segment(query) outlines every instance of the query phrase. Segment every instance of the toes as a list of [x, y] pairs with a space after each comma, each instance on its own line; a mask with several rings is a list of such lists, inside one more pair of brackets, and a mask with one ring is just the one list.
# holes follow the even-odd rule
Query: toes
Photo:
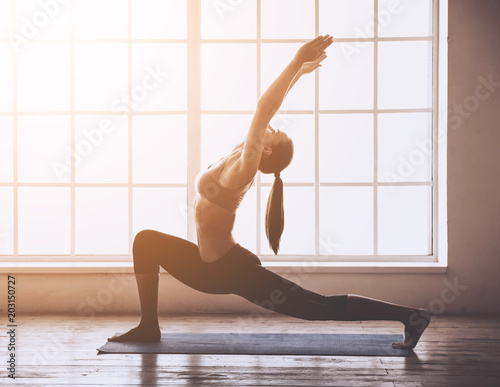
[[411, 345], [406, 343], [392, 343], [392, 347], [396, 349], [411, 349]]

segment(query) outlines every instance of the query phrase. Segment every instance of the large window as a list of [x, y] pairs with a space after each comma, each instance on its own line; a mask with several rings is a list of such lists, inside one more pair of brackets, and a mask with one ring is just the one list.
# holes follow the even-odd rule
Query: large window
[[128, 261], [134, 234], [147, 227], [196, 241], [192, 205], [195, 195], [194, 180], [197, 173], [227, 153], [245, 137], [259, 96], [266, 90], [302, 44], [319, 34], [332, 34], [335, 39], [319, 72], [302, 77], [288, 96], [271, 125], [288, 133], [295, 143], [295, 159], [282, 175], [285, 185], [285, 227], [279, 256], [274, 258], [267, 243], [263, 225], [265, 206], [273, 179], [260, 173], [239, 209], [235, 231], [236, 241], [268, 260], [397, 261], [436, 261], [437, 250], [438, 92], [438, 3], [428, 0], [76, 0], [31, 1], [9, 0], [0, 3], [0, 253], [4, 261], [91, 260]]

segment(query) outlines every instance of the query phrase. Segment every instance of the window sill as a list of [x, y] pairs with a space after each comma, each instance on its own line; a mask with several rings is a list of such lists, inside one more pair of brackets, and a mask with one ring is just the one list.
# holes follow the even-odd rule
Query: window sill
[[[315, 273], [320, 274], [329, 273], [446, 273], [447, 271], [447, 265], [435, 262], [316, 262], [312, 263], [298, 262], [262, 262], [264, 266], [277, 273], [283, 274], [290, 273], [306, 273], [310, 274]], [[18, 262], [0, 262], [0, 272], [7, 274], [89, 274], [114, 273], [133, 273], [132, 262]], [[162, 274], [167, 274], [163, 269]]]

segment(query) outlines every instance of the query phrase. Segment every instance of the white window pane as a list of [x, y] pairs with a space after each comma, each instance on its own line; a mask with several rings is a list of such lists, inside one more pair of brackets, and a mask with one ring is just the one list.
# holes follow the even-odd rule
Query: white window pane
[[[290, 44], [282, 43], [276, 44], [271, 43], [262, 45], [262, 55], [261, 70], [262, 74], [261, 81], [261, 86], [262, 94], [268, 88], [281, 73], [294, 57], [301, 44]], [[302, 77], [293, 87], [289, 92], [280, 108], [282, 110], [310, 110], [314, 109], [314, 76], [310, 74]]]
[[256, 39], [256, 0], [234, 1], [224, 1], [202, 0], [201, 33], [202, 39]]
[[374, 15], [373, 17], [374, 4], [374, 0], [320, 0], [319, 5], [319, 19], [320, 35], [330, 34], [336, 38], [366, 38], [374, 36]]
[[206, 168], [228, 154], [239, 144], [245, 141], [249, 128], [252, 119], [252, 115], [245, 114], [231, 115], [213, 115], [202, 115], [201, 128], [201, 140], [202, 162], [202, 168]]
[[13, 182], [13, 117], [0, 117], [0, 182]]
[[20, 182], [28, 182], [32, 183], [69, 182], [71, 177], [70, 170], [70, 148], [71, 126], [70, 117], [64, 116], [22, 116], [18, 118], [18, 178]]
[[94, 44], [80, 43], [75, 45], [75, 102], [76, 110], [99, 111], [113, 111], [122, 112], [127, 110], [128, 106], [128, 62], [127, 45], [123, 44], [106, 44], [108, 43]]
[[128, 182], [128, 120], [118, 116], [77, 116], [75, 120], [75, 178], [77, 183], [124, 183]]
[[368, 255], [373, 254], [373, 192], [372, 187], [320, 187], [320, 254], [327, 255]]
[[432, 0], [378, 0], [379, 12], [379, 36], [384, 37], [401, 37], [430, 36], [432, 33]]
[[251, 251], [256, 253], [257, 229], [257, 225], [256, 221], [257, 217], [257, 212], [256, 189], [253, 185], [246, 194], [238, 209], [235, 224], [233, 231], [233, 235], [237, 243]]
[[6, 1], [0, 1], [0, 34], [3, 38], [2, 39], [10, 38], [13, 31], [12, 14], [12, 7], [13, 1], [10, 0]]
[[169, 116], [137, 116], [133, 117], [133, 182], [138, 183], [186, 183], [187, 179], [187, 129], [186, 116], [182, 115], [173, 115]]
[[320, 172], [320, 181], [325, 182], [373, 182], [373, 116], [370, 114], [331, 114], [331, 115], [320, 115], [320, 139], [319, 144]]
[[320, 84], [319, 88], [320, 96], [320, 109], [338, 109], [342, 110], [357, 109], [369, 109], [373, 108], [373, 92], [374, 58], [373, 43], [369, 42], [360, 42], [356, 44], [349, 42], [345, 43], [333, 43], [327, 50], [328, 58], [322, 62], [323, 67], [320, 70]]
[[0, 43], [0, 56], [3, 60], [0, 60], [0, 112], [9, 112], [13, 111], [13, 101], [14, 97], [13, 88], [13, 49], [10, 43]]
[[74, 0], [74, 27], [76, 39], [128, 39], [128, 2], [123, 0]]
[[66, 187], [59, 188], [35, 187], [20, 187], [18, 194], [19, 244], [19, 254], [69, 254], [71, 249], [71, 189]]
[[380, 255], [426, 255], [431, 253], [430, 243], [431, 237], [431, 188], [427, 186], [384, 186], [378, 188], [378, 251]]
[[132, 39], [185, 39], [187, 30], [186, 25], [186, 0], [132, 0]]
[[75, 225], [76, 238], [75, 242], [76, 254], [129, 254], [128, 224], [129, 220], [128, 205], [128, 189], [119, 187], [107, 188], [85, 188], [76, 188], [75, 197], [76, 202]]
[[[294, 144], [294, 155], [291, 163], [281, 174], [283, 181], [289, 183], [310, 183], [314, 182], [315, 160], [314, 156], [315, 148], [315, 139], [314, 116], [307, 114], [281, 114], [274, 117], [271, 122], [271, 126], [284, 132], [291, 138]], [[275, 177], [271, 174], [261, 174], [261, 182], [273, 182]]]
[[182, 238], [187, 238], [187, 192], [185, 188], [141, 188], [133, 189], [133, 231], [134, 235], [140, 231], [146, 229], [150, 229], [162, 232]]
[[[281, 239], [279, 255], [287, 254], [292, 255], [299, 254], [314, 254], [315, 250], [314, 191], [314, 187], [284, 187], [284, 214], [285, 224], [283, 233]], [[261, 254], [275, 254], [270, 248], [265, 233], [265, 213], [270, 187], [264, 187], [261, 191]]]
[[18, 71], [17, 75], [18, 89], [18, 109], [24, 111], [68, 111], [71, 107], [71, 67], [70, 63], [71, 55], [70, 44], [62, 43], [31, 43], [20, 50], [18, 57]]
[[10, 187], [0, 187], [0, 254], [8, 255], [13, 254], [13, 189]]
[[432, 104], [432, 57], [431, 53], [432, 43], [424, 41], [412, 41], [410, 42], [379, 42], [379, 56], [378, 71], [379, 75], [378, 84], [378, 108], [383, 109], [412, 108], [429, 108]]
[[177, 110], [186, 110], [187, 102], [187, 57], [185, 44], [135, 44], [132, 49], [132, 107], [134, 111], [154, 111]]
[[[15, 32], [21, 41], [26, 38], [27, 42], [21, 43], [20, 48], [25, 44], [29, 45], [31, 40], [38, 39], [69, 39], [70, 35], [71, 11], [71, 2], [54, 0], [50, 1], [30, 0], [15, 0], [16, 8], [16, 28]], [[5, 0], [1, 2], [6, 2], [9, 0]]]
[[386, 182], [431, 181], [432, 140], [431, 121], [432, 117], [431, 113], [389, 113], [389, 114], [378, 114], [378, 180], [382, 182]]
[[213, 110], [237, 110], [254, 109], [257, 101], [256, 72], [256, 44], [210, 44], [202, 44], [201, 56], [202, 58], [201, 81], [201, 101], [202, 109]]
[[314, 0], [262, 0], [261, 8], [262, 22], [262, 38], [267, 39], [279, 38], [280, 39], [312, 39], [314, 36], [314, 27], [315, 13]]

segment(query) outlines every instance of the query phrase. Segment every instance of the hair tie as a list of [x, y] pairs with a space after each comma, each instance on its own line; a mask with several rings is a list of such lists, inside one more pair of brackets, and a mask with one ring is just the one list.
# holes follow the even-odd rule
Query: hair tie
[[275, 178], [279, 178], [280, 176], [280, 172], [275, 172], [274, 174]]

